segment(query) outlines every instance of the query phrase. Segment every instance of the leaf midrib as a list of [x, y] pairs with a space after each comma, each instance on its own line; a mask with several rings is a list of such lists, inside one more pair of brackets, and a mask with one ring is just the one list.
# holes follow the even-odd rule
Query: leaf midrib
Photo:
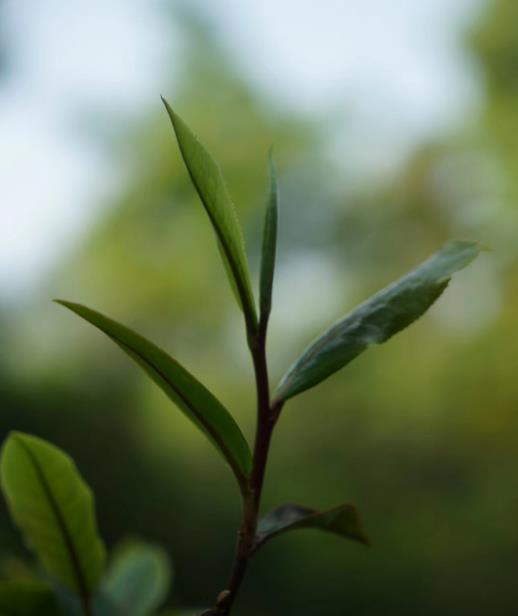
[[87, 601], [90, 595], [85, 576], [82, 568], [80, 559], [64, 517], [45, 474], [36, 456], [21, 438], [14, 436], [15, 440], [23, 449], [30, 461], [42, 486], [44, 492], [63, 538], [81, 594], [84, 600]]
[[[208, 206], [205, 199], [202, 195], [199, 185], [190, 169], [188, 164], [186, 164], [190, 178], [203, 204], [215, 231], [219, 242], [222, 247], [232, 272], [238, 291], [245, 315], [254, 322], [256, 318], [255, 313], [255, 307], [251, 304], [248, 291], [243, 283], [239, 274], [238, 268], [231, 250], [229, 243], [225, 240], [225, 236], [218, 222]], [[186, 161], [184, 151], [182, 146], [180, 146], [185, 163]]]
[[[242, 305], [247, 321], [250, 320], [250, 326], [254, 328], [258, 325], [256, 324], [257, 317], [255, 307], [251, 301], [249, 295], [249, 290], [241, 279], [238, 268], [229, 245], [225, 240], [225, 236], [210, 208], [207, 203], [199, 184], [190, 168], [182, 141], [178, 136], [175, 113], [171, 114], [169, 105], [165, 99], [163, 99], [164, 103], [173, 123], [181, 153], [190, 178], [209, 218], [216, 232], [217, 237], [222, 247], [236, 284]], [[193, 133], [192, 138], [203, 148], [211, 159], [216, 168], [225, 191], [229, 199], [231, 208], [234, 207], [229, 195], [228, 190], [224, 183], [220, 167]], [[245, 253], [244, 246], [242, 245], [243, 253]], [[237, 215], [232, 211], [233, 217]], [[245, 258], [247, 254], [242, 254]]]
[[[242, 472], [240, 468], [236, 463], [233, 456], [223, 440], [219, 436], [218, 432], [213, 430], [210, 424], [205, 421], [203, 415], [198, 413], [190, 401], [167, 377], [162, 371], [149, 361], [138, 351], [131, 348], [115, 335], [109, 334], [109, 337], [131, 354], [135, 355], [162, 379], [175, 393], [190, 410], [197, 419], [224, 453], [226, 458], [235, 474], [238, 479], [241, 489], [243, 489], [246, 483], [246, 477]], [[157, 347], [160, 352], [166, 353]]]

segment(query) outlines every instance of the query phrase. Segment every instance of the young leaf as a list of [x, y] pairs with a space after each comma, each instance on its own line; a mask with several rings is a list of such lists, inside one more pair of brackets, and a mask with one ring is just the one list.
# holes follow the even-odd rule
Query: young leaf
[[276, 174], [275, 169], [271, 155], [270, 156], [270, 169], [271, 181], [269, 198], [265, 214], [260, 277], [260, 320], [265, 328], [271, 311], [272, 295], [277, 239], [278, 201]]
[[173, 126], [182, 156], [193, 184], [200, 198], [215, 231], [229, 278], [231, 283], [235, 289], [246, 320], [250, 327], [255, 328], [257, 324], [257, 318], [255, 306], [243, 237], [237, 216], [222, 175], [220, 168], [204, 147], [184, 122], [169, 105], [163, 97], [162, 99]]
[[345, 504], [323, 512], [295, 504], [286, 504], [270, 512], [259, 521], [255, 544], [255, 550], [275, 536], [292, 530], [313, 528], [333, 533], [366, 544], [370, 543], [362, 527], [355, 506]]
[[152, 613], [160, 605], [167, 595], [171, 579], [171, 569], [168, 559], [163, 550], [155, 546], [141, 543], [136, 543], [121, 549], [109, 568], [103, 584], [104, 593], [120, 611], [124, 616], [145, 616]]
[[53, 590], [46, 585], [32, 581], [5, 581], [0, 583], [0, 616], [61, 616], [62, 614], [58, 606]]
[[28, 545], [36, 554], [47, 572], [65, 587], [85, 598], [90, 596], [96, 587], [104, 568], [105, 550], [102, 542], [98, 536], [92, 492], [80, 476], [71, 458], [61, 450], [40, 438], [17, 432], [11, 432], [3, 447], [0, 462], [0, 471], [2, 486], [12, 517], [23, 533]]
[[444, 291], [453, 273], [467, 266], [479, 253], [481, 249], [477, 243], [465, 241], [455, 241], [447, 244], [438, 252], [404, 277], [376, 294], [334, 325], [310, 345], [282, 379], [275, 396], [277, 400], [285, 400], [316, 385], [346, 365], [373, 344], [379, 344], [385, 341], [420, 317]]
[[232, 468], [242, 490], [245, 489], [247, 477], [251, 466], [251, 456], [249, 447], [236, 422], [222, 404], [198, 381], [184, 368], [165, 352], [132, 330], [106, 317], [100, 313], [79, 304], [60, 300], [55, 301], [69, 309], [105, 333], [143, 369], [148, 375], [196, 426], [203, 431]]

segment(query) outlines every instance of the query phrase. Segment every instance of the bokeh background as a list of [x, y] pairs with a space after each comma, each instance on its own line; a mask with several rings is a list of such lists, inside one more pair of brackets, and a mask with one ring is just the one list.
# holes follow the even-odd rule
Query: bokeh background
[[[254, 559], [236, 613], [251, 616], [515, 614], [518, 601], [518, 241], [518, 3], [514, 0], [319, 0], [81, 1], [0, 0], [0, 432], [25, 429], [68, 450], [95, 491], [101, 531], [109, 546], [130, 535], [161, 543], [174, 561], [175, 579], [168, 606], [207, 606], [225, 585], [239, 516], [239, 496], [230, 473], [207, 442], [107, 339], [50, 301], [55, 296], [83, 302], [129, 324], [167, 348], [222, 399], [251, 436], [253, 429], [253, 380], [242, 327], [205, 215], [188, 180], [158, 94], [164, 93], [220, 161], [241, 216], [252, 266], [257, 270], [261, 221], [267, 186], [266, 151], [274, 144], [281, 192], [280, 245], [269, 347], [274, 382], [314, 335], [366, 296], [405, 272], [450, 238], [476, 239], [495, 249], [459, 275], [427, 316], [383, 347], [371, 350], [327, 382], [289, 402], [278, 428], [267, 478], [265, 509], [291, 500], [322, 508], [350, 500], [358, 505], [373, 543], [370, 550], [320, 533], [300, 533], [273, 541]], [[16, 559], [30, 559], [1, 504], [0, 513], [1, 570], [16, 570]]]

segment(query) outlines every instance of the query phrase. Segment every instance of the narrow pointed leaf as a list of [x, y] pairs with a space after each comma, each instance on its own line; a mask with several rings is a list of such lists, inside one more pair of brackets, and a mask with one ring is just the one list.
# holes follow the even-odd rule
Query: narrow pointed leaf
[[302, 355], [289, 370], [280, 383], [276, 395], [276, 400], [285, 400], [316, 385], [346, 365], [373, 344], [381, 344], [419, 318], [430, 307], [446, 288], [453, 273], [465, 267], [479, 254], [481, 247], [476, 243], [464, 241], [455, 241], [447, 244], [438, 252], [405, 276], [376, 294], [335, 324], [307, 348]]
[[108, 571], [103, 584], [103, 592], [125, 616], [145, 616], [152, 613], [162, 602], [167, 594], [171, 580], [171, 568], [167, 557], [162, 549], [152, 545], [141, 543], [136, 543], [123, 548], [116, 556]]
[[212, 393], [208, 390], [185, 369], [165, 352], [135, 332], [98, 312], [76, 303], [56, 300], [60, 304], [71, 310], [106, 334], [142, 368], [148, 375], [196, 426], [202, 430], [232, 468], [242, 490], [244, 490], [251, 463], [250, 449], [239, 427], [230, 414]]
[[255, 327], [257, 323], [257, 318], [243, 236], [234, 206], [228, 192], [220, 168], [211, 156], [184, 122], [169, 105], [166, 100], [162, 98], [164, 104], [173, 126], [182, 156], [194, 186], [208, 215], [214, 229], [231, 283], [235, 289], [241, 306], [250, 325]]
[[58, 603], [52, 589], [44, 584], [32, 581], [5, 581], [0, 583], [0, 616], [62, 616], [62, 613], [58, 606]]
[[89, 596], [95, 590], [104, 568], [105, 550], [97, 532], [92, 492], [80, 476], [72, 459], [61, 450], [40, 438], [14, 431], [7, 439], [1, 452], [0, 467], [2, 487], [13, 519], [23, 533], [29, 548], [35, 552], [46, 571], [66, 588], [82, 596]]
[[276, 252], [277, 236], [278, 212], [278, 198], [276, 174], [272, 158], [270, 157], [270, 172], [271, 178], [270, 193], [266, 209], [263, 233], [263, 239], [261, 265], [260, 280], [260, 320], [265, 326], [271, 311], [272, 299], [272, 293], [274, 274]]
[[286, 504], [270, 512], [259, 521], [255, 545], [255, 550], [274, 537], [289, 531], [301, 529], [316, 529], [336, 534], [368, 545], [368, 539], [363, 529], [356, 509], [353, 505], [345, 504], [329, 510], [321, 512], [307, 507], [295, 504]]

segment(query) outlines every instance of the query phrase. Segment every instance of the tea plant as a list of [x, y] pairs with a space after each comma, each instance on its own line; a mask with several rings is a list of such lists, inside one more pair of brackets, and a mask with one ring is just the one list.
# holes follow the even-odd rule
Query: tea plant
[[[303, 352], [271, 395], [266, 348], [267, 330], [271, 310], [277, 238], [277, 187], [275, 171], [271, 163], [271, 187], [265, 215], [257, 311], [240, 224], [218, 166], [186, 125], [164, 100], [187, 170], [212, 225], [231, 286], [243, 314], [248, 346], [254, 367], [257, 404], [256, 432], [252, 451], [232, 415], [206, 387], [163, 350], [125, 326], [85, 306], [62, 300], [56, 301], [98, 328], [130, 356], [209, 440], [233, 472], [242, 497], [242, 516], [230, 577], [211, 608], [202, 613], [206, 616], [230, 615], [251, 559], [266, 542], [285, 532], [311, 527], [366, 544], [368, 540], [354, 505], [341, 504], [325, 512], [300, 504], [284, 504], [260, 518], [261, 498], [272, 434], [288, 400], [325, 380], [371, 346], [384, 342], [419, 318], [445, 290], [452, 274], [468, 265], [481, 250], [478, 244], [466, 241], [452, 241], [411, 272], [373, 296], [329, 328]], [[2, 487], [12, 515], [38, 559], [49, 581], [5, 582], [0, 587], [0, 611], [10, 614], [82, 614], [86, 616], [120, 614], [136, 616], [153, 613], [163, 598], [168, 577], [164, 555], [156, 548], [142, 544], [131, 547], [105, 573], [105, 550], [97, 532], [92, 495], [68, 455], [37, 437], [13, 432], [4, 444], [0, 464]]]

